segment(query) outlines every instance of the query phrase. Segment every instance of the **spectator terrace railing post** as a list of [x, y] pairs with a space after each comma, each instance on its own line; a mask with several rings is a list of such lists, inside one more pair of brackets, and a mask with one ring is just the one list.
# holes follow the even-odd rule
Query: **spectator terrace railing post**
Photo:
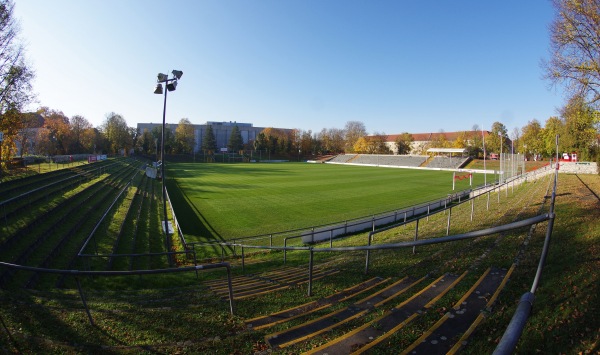
[[313, 268], [313, 247], [310, 247], [309, 250], [309, 264], [308, 287], [308, 296], [311, 297], [312, 295], [312, 288]]
[[230, 305], [230, 309], [231, 315], [235, 315], [234, 300], [233, 291], [231, 273], [231, 269], [229, 264], [226, 264], [227, 275], [228, 281], [228, 286]]
[[330, 248], [333, 247], [333, 229], [330, 229]]
[[[417, 219], [416, 222], [415, 233], [414, 240], [416, 243], [418, 236], [419, 220], [421, 219]], [[414, 255], [416, 252], [416, 246], [413, 246], [413, 250], [412, 251]]]
[[86, 300], [81, 287], [80, 282], [78, 277], [75, 277], [75, 279], [78, 289], [81, 299], [85, 309], [87, 315], [91, 325], [93, 326], [95, 325], [87, 304]]
[[[370, 251], [368, 248], [366, 251], [365, 270], [365, 275], [368, 274], [370, 258]], [[373, 232], [370, 232], [368, 235], [368, 241], [367, 246], [370, 246], [371, 244]]]
[[242, 269], [242, 273], [245, 273], [245, 258], [244, 247], [242, 244], [241, 249], [241, 255]]
[[447, 221], [447, 225], [446, 236], [450, 235], [449, 234], [450, 225], [451, 221], [452, 207], [450, 207]]

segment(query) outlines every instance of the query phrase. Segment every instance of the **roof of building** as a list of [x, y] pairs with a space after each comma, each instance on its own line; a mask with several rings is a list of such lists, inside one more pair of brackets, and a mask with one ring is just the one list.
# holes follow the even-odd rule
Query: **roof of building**
[[[457, 139], [460, 135], [464, 133], [468, 139], [471, 139], [473, 136], [482, 134], [486, 137], [494, 133], [487, 131], [476, 131], [471, 130], [471, 131], [444, 132], [432, 133], [417, 133], [411, 134], [414, 141], [431, 141], [436, 140], [440, 138], [440, 136], [444, 136], [446, 141], [453, 141]], [[397, 138], [404, 134], [394, 134], [392, 135], [387, 135], [386, 140], [388, 142], [395, 142]]]
[[463, 148], [431, 148], [426, 151], [429, 153], [466, 153], [467, 150]]

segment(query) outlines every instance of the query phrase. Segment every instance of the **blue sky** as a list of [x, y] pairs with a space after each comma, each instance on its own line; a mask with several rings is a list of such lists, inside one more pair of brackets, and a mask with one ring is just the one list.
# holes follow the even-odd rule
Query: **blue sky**
[[496, 121], [504, 123], [510, 132], [535, 118], [543, 123], [565, 103], [562, 93], [542, 79], [541, 60], [548, 57], [549, 40], [548, 27], [555, 13], [549, 0], [515, 1], [448, 1], [218, 0], [161, 1], [145, 0], [16, 0], [15, 16], [19, 21], [29, 60], [38, 75], [33, 85], [39, 99], [30, 109], [44, 106], [63, 111], [67, 116], [82, 115], [98, 127], [109, 112], [121, 113], [131, 127], [140, 122], [162, 122], [163, 97], [153, 94], [157, 73], [179, 69], [184, 73], [175, 92], [168, 93], [167, 123], [176, 123], [185, 116], [195, 123], [210, 121], [248, 122], [260, 127], [279, 127], [318, 131], [324, 128], [343, 128], [348, 120], [362, 121], [370, 133], [432, 132], [466, 130], [477, 124], [487, 129]]

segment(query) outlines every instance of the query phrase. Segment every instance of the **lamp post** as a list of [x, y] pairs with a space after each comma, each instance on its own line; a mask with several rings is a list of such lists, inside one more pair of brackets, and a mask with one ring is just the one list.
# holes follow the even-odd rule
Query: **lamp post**
[[[176, 90], [177, 84], [183, 73], [182, 71], [176, 70], [172, 70], [173, 78], [169, 78], [167, 74], [159, 73], [157, 76], [157, 84], [154, 91], [155, 94], [163, 94], [163, 89], [162, 84], [164, 81], [166, 88], [164, 91], [163, 118], [162, 122], [161, 143], [161, 167], [162, 187], [163, 207], [164, 221], [165, 243], [168, 252], [170, 252], [171, 246], [169, 238], [168, 220], [166, 204], [166, 187], [165, 182], [166, 178], [165, 173], [165, 129], [166, 127], [165, 122], [166, 114], [167, 92]], [[168, 259], [171, 267], [173, 263], [169, 253]]]
[[503, 136], [501, 132], [498, 132], [500, 143], [500, 162], [499, 177], [500, 183], [501, 185], [503, 181], [502, 168], [502, 152], [503, 140]]
[[[482, 127], [482, 146], [483, 150], [484, 168], [484, 186], [487, 186], [487, 177], [486, 158], [485, 140], [485, 136], [483, 128]], [[483, 127], [483, 125], [481, 126]]]

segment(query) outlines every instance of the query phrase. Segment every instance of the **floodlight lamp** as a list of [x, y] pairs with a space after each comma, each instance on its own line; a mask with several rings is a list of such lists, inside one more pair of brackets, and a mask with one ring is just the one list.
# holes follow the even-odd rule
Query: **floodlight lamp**
[[163, 90], [162, 83], [161, 85], [160, 83], [156, 85], [154, 92], [154, 94], [163, 94]]
[[157, 81], [160, 82], [164, 82], [168, 80], [168, 76], [167, 74], [159, 73], [157, 76]]
[[172, 73], [175, 77], [179, 80], [183, 74], [183, 72], [178, 70], [173, 70]]
[[176, 90], [177, 82], [177, 80], [174, 80], [166, 84], [166, 87], [168, 91], [172, 91]]

